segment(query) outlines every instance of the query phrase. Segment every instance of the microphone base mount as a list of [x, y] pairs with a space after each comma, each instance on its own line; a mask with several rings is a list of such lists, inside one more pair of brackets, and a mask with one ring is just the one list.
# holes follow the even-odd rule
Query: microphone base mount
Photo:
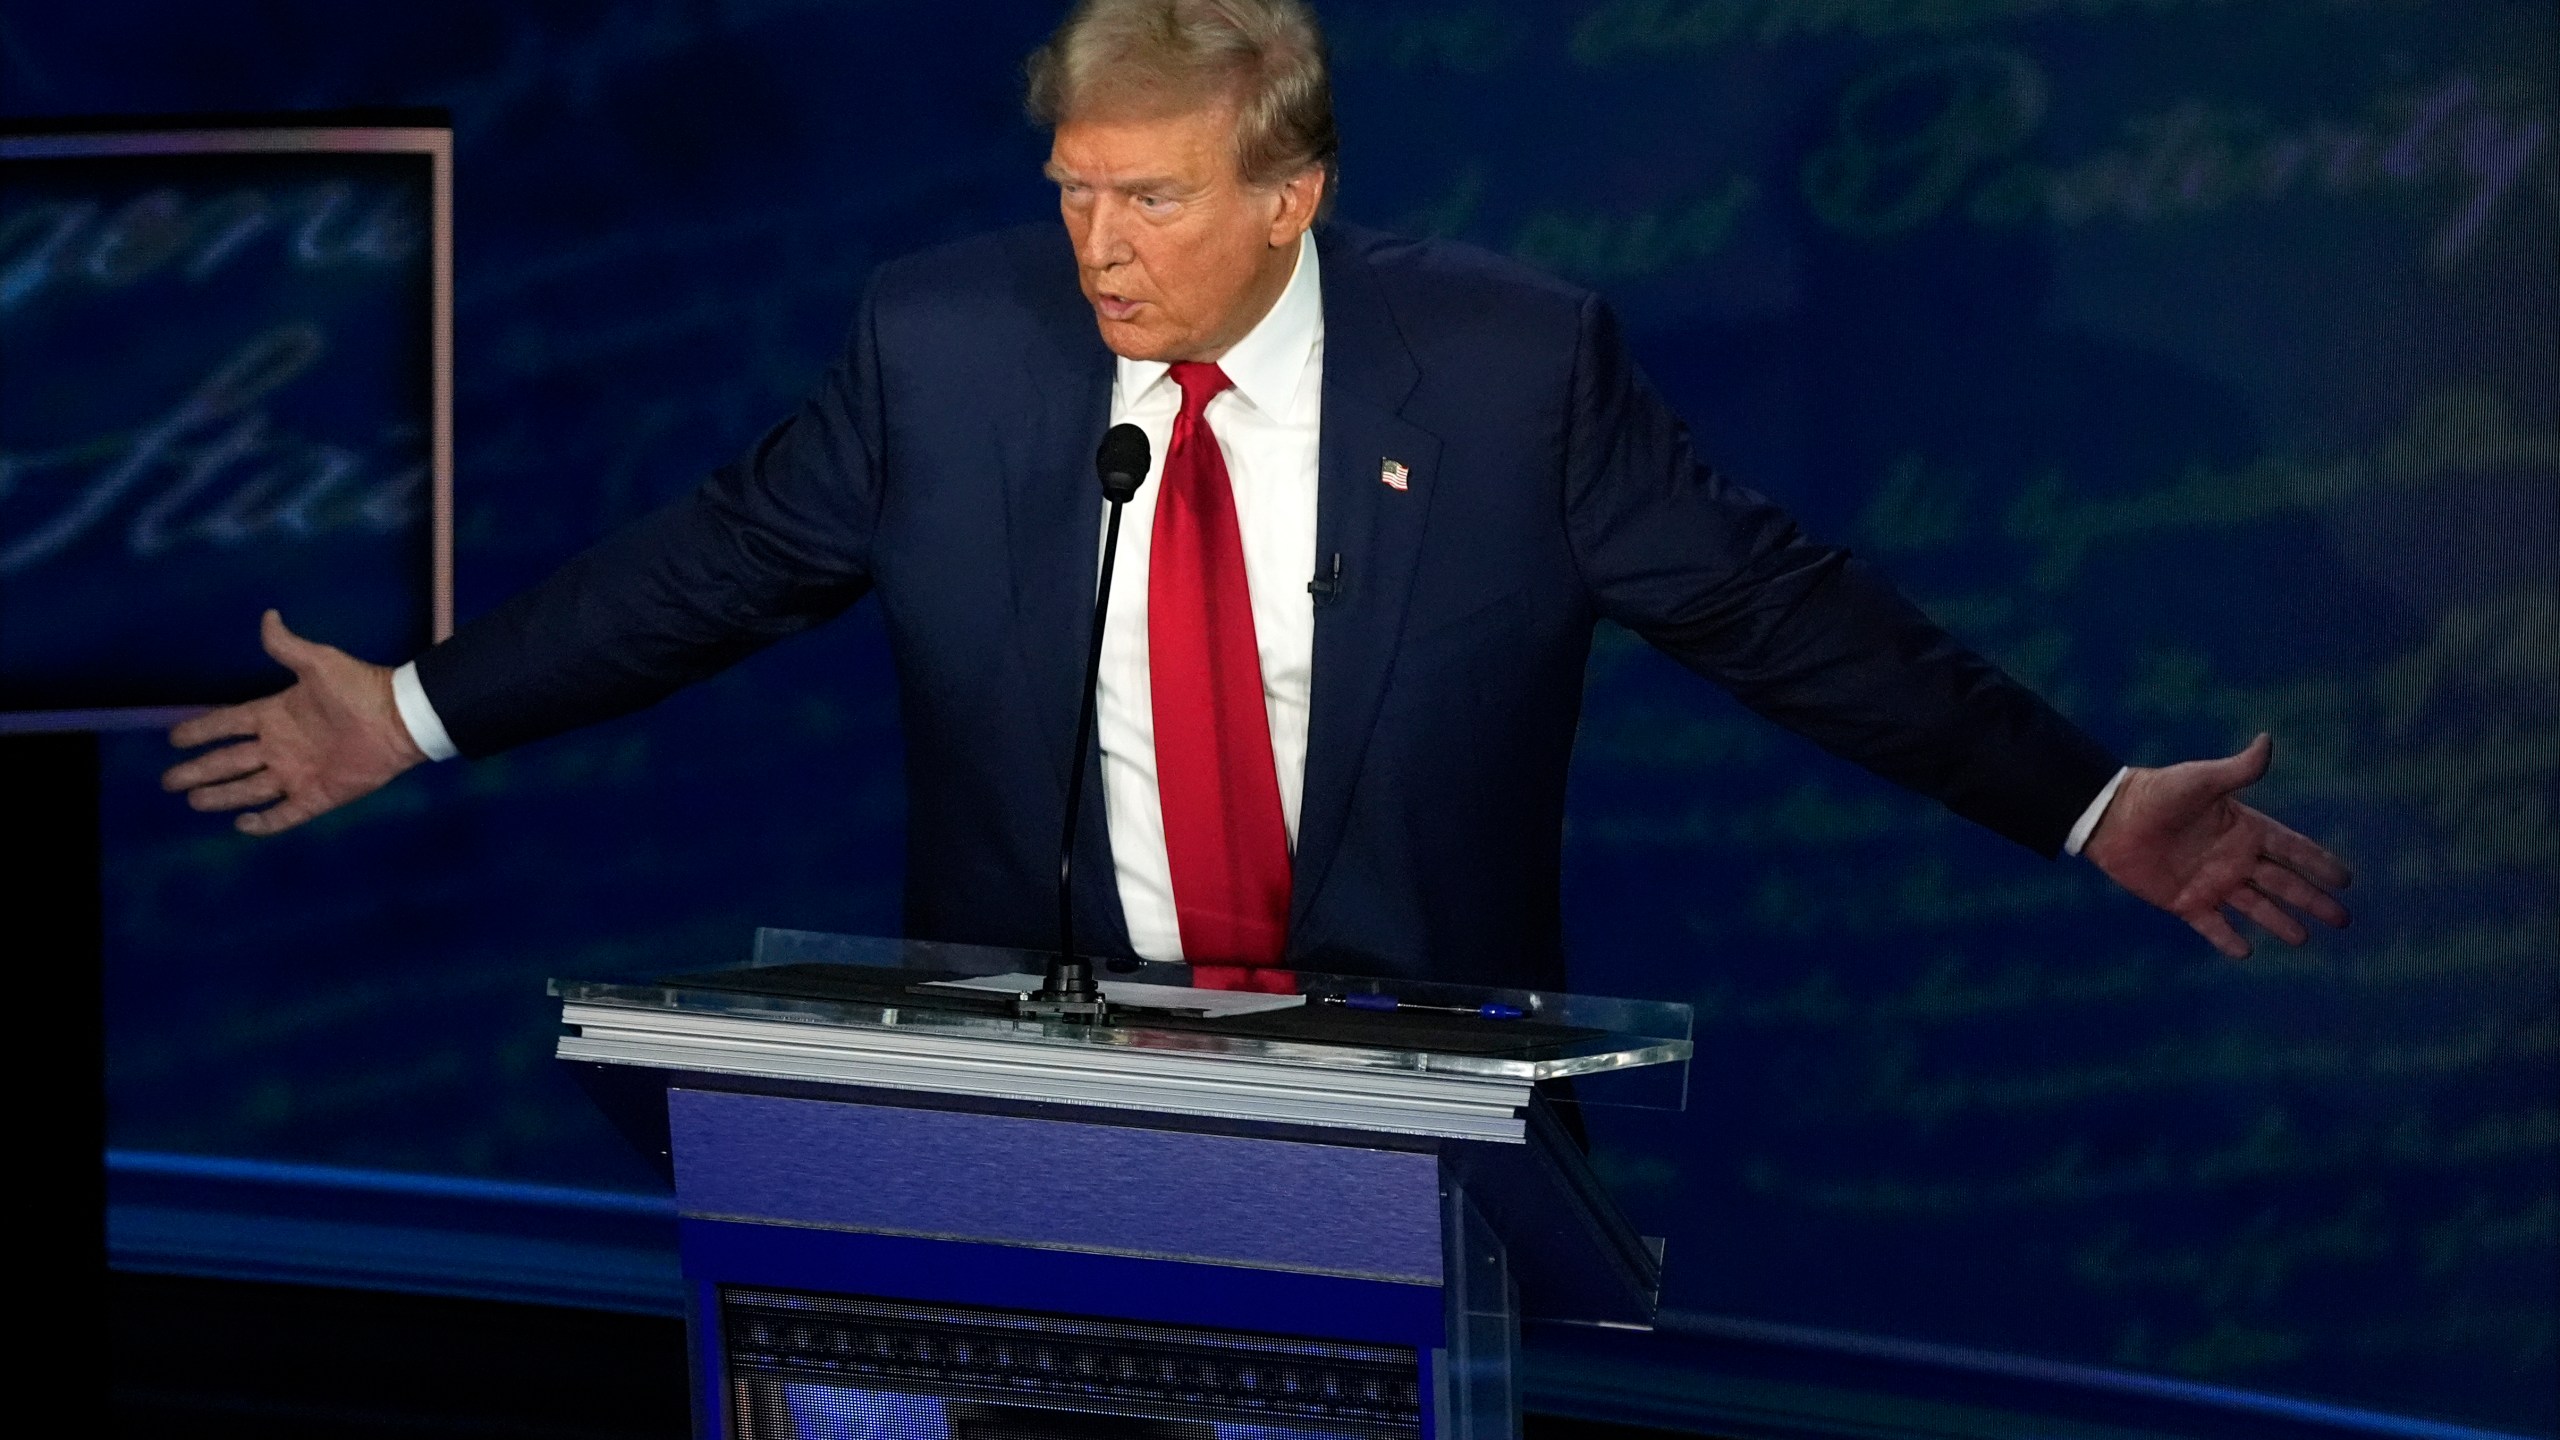
[[1111, 1008], [1108, 1002], [1097, 996], [1090, 998], [1067, 998], [1033, 994], [1015, 1001], [1014, 1016], [1020, 1019], [1052, 1020], [1086, 1024], [1104, 1023], [1110, 1018]]
[[1057, 1020], [1073, 1023], [1101, 1023], [1109, 1018], [1110, 1008], [1093, 973], [1090, 962], [1064, 948], [1049, 961], [1042, 988], [1015, 1001], [1015, 1018]]

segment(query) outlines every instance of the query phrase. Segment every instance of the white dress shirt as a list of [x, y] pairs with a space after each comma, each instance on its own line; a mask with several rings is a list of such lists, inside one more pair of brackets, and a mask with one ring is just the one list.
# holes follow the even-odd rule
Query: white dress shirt
[[[1309, 582], [1315, 576], [1324, 327], [1319, 260], [1311, 236], [1303, 237], [1292, 278], [1273, 307], [1218, 363], [1233, 385], [1210, 401], [1204, 413], [1228, 470], [1239, 524], [1281, 805], [1292, 851], [1297, 843], [1307, 745], [1314, 622]], [[1096, 713], [1105, 806], [1120, 899], [1133, 949], [1146, 960], [1183, 959], [1155, 765], [1148, 635], [1148, 566], [1160, 473], [1182, 396], [1165, 363], [1119, 358], [1116, 365], [1109, 420], [1140, 425], [1150, 439], [1151, 467], [1147, 481], [1126, 505], [1101, 660]], [[394, 698], [410, 736], [431, 761], [457, 754], [411, 663], [394, 673]], [[2129, 772], [2121, 769], [2084, 811], [2066, 841], [2065, 852], [2077, 856]]]
[[[1323, 330], [1319, 263], [1311, 237], [1304, 237], [1290, 282], [1268, 313], [1217, 362], [1233, 385], [1210, 400], [1203, 415], [1220, 446], [1234, 496], [1282, 811], [1293, 853], [1298, 832], [1306, 751], [1314, 622], [1309, 582], [1315, 575]], [[1139, 425], [1149, 437], [1152, 458], [1149, 479], [1125, 507], [1113, 593], [1106, 621], [1097, 703], [1103, 786], [1119, 894], [1133, 949], [1150, 961], [1182, 959], [1155, 760], [1148, 636], [1149, 557], [1161, 472], [1182, 397], [1164, 362], [1117, 360], [1110, 419]]]

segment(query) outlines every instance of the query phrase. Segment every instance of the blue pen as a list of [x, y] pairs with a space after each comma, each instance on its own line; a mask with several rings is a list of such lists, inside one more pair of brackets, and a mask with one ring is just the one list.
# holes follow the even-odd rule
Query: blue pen
[[1525, 1012], [1519, 1007], [1497, 1002], [1488, 1002], [1478, 1006], [1446, 1006], [1403, 1002], [1392, 994], [1353, 994], [1349, 995], [1329, 995], [1321, 997], [1324, 1002], [1342, 1005], [1351, 1009], [1383, 1013], [1405, 1010], [1426, 1011], [1438, 1013], [1475, 1015], [1490, 1019], [1506, 1020], [1523, 1018]]

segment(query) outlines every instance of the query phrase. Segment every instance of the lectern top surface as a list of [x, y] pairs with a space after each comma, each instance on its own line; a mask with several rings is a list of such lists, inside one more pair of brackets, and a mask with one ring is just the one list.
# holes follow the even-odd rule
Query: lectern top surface
[[[1108, 962], [1100, 979], [1119, 1009], [1103, 1024], [1017, 1019], [1010, 1011], [1015, 994], [999, 977], [1039, 975], [1047, 956], [1031, 951], [766, 929], [746, 965], [626, 982], [554, 980], [553, 993], [572, 1003], [864, 1030], [963, 1034], [1012, 1043], [1166, 1051], [1323, 1068], [1418, 1071], [1519, 1080], [1547, 1079], [1687, 1061], [1691, 1052], [1689, 1007], [1678, 1005], [1292, 971], [1196, 971], [1184, 965]], [[1247, 1013], [1231, 1013], [1239, 979], [1269, 999]]]

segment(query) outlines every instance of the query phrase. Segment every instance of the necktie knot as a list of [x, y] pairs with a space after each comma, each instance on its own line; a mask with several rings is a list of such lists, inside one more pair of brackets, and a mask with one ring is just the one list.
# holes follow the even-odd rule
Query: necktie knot
[[1202, 416], [1209, 401], [1232, 385], [1232, 381], [1217, 364], [1205, 362], [1178, 362], [1169, 367], [1171, 377], [1183, 393], [1182, 413], [1195, 418]]

